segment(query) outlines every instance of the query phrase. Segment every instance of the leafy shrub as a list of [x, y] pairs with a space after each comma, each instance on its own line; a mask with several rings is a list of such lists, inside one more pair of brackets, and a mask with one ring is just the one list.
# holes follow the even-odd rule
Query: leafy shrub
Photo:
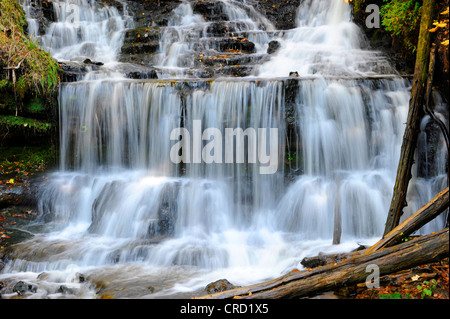
[[411, 52], [415, 52], [416, 48], [417, 38], [420, 24], [422, 1], [420, 0], [384, 0], [385, 4], [381, 8], [380, 12], [382, 19], [382, 24], [386, 30], [392, 34], [394, 38], [400, 41], [405, 49]]

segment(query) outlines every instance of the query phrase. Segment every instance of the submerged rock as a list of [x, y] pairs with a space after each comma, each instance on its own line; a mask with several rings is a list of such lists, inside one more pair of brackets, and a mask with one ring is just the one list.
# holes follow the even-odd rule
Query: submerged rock
[[90, 59], [88, 58], [84, 60], [83, 63], [88, 64], [90, 64], [100, 66], [104, 65], [104, 63], [103, 62], [93, 61]]
[[58, 288], [58, 293], [67, 294], [73, 294], [76, 292], [72, 289], [67, 287], [68, 286], [62, 285]]
[[279, 42], [275, 40], [269, 42], [267, 52], [268, 54], [272, 54], [277, 51], [280, 47], [281, 46]]
[[36, 293], [37, 289], [34, 285], [28, 284], [23, 281], [18, 281], [13, 288], [13, 292], [15, 292], [20, 296], [22, 296], [24, 293], [29, 292]]

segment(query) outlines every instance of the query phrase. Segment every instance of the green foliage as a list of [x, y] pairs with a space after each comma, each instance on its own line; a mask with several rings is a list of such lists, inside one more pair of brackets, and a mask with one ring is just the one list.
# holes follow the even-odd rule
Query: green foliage
[[27, 109], [33, 112], [40, 112], [44, 110], [44, 105], [41, 99], [37, 98], [35, 98], [26, 105]]
[[44, 170], [48, 167], [56, 164], [57, 157], [57, 153], [54, 146], [36, 146], [32, 147], [29, 146], [25, 147], [0, 147], [0, 175], [5, 180], [13, 179], [14, 182], [18, 182], [36, 173]]
[[433, 293], [437, 286], [437, 281], [434, 279], [430, 280], [432, 281], [424, 281], [423, 280], [422, 285], [417, 285], [417, 289], [421, 294], [421, 298], [430, 297], [434, 294]]
[[395, 292], [391, 294], [381, 294], [377, 297], [380, 299], [412, 299], [411, 293], [410, 295], [409, 293], [402, 295], [402, 294], [398, 292]]
[[382, 24], [386, 30], [392, 34], [396, 38], [401, 41], [405, 49], [411, 52], [415, 52], [416, 48], [417, 38], [420, 23], [422, 2], [421, 0], [383, 0], [387, 3], [380, 9], [380, 14], [382, 18]]
[[378, 296], [380, 300], [381, 299], [402, 299], [402, 297], [400, 293], [398, 292], [396, 292], [392, 294], [382, 294]]
[[17, 32], [24, 33], [27, 23], [26, 17], [22, 7], [16, 0], [2, 0], [0, 3], [0, 30], [7, 27], [11, 27], [15, 28]]
[[365, 2], [365, 0], [355, 0], [351, 3], [353, 4], [354, 12], [357, 15], [363, 12], [364, 10], [363, 5]]
[[12, 126], [21, 127], [26, 129], [31, 128], [29, 129], [34, 129], [40, 131], [46, 131], [50, 129], [52, 125], [49, 123], [42, 122], [32, 119], [22, 117], [18, 116], [5, 115], [1, 115], [0, 118], [0, 125]]

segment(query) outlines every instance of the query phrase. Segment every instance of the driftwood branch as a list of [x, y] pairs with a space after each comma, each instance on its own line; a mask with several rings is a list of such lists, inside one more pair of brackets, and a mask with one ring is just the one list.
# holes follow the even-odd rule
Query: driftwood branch
[[9, 67], [5, 67], [2, 69], [9, 70], [16, 70], [20, 68], [21, 64], [24, 60], [23, 58], [18, 64], [16, 67], [11, 66]]
[[391, 246], [399, 242], [439, 215], [449, 207], [449, 188], [447, 188], [434, 197], [432, 200], [394, 229], [387, 235], [373, 246], [369, 248], [366, 254], [370, 253], [385, 247]]

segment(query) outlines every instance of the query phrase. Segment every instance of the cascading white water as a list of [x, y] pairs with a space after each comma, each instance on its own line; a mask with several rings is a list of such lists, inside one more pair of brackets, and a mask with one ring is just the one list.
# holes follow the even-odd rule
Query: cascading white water
[[351, 11], [348, 4], [342, 1], [314, 0], [302, 2], [297, 18], [297, 28], [290, 31], [286, 36], [279, 39], [281, 46], [272, 59], [261, 66], [257, 71], [258, 76], [265, 77], [282, 76], [288, 76], [290, 72], [298, 72], [299, 76], [318, 74], [316, 75], [345, 76], [363, 76], [385, 74], [396, 74], [395, 70], [391, 67], [384, 56], [378, 52], [367, 49], [367, 44], [364, 40], [362, 32], [356, 24], [351, 21]]
[[[28, 228], [36, 234], [33, 238], [17, 245], [13, 253], [14, 258], [0, 274], [0, 281], [24, 280], [38, 286], [35, 298], [61, 298], [58, 288], [63, 282], [74, 291], [69, 297], [95, 298], [95, 291], [79, 280], [79, 273], [89, 276], [90, 280], [112, 282], [111, 289], [129, 291], [124, 297], [179, 297], [200, 294], [207, 283], [224, 277], [238, 285], [244, 285], [280, 275], [299, 265], [303, 257], [323, 252], [347, 251], [381, 237], [393, 188], [408, 105], [408, 81], [396, 76], [365, 79], [366, 75], [395, 74], [381, 55], [366, 49], [357, 26], [350, 21], [350, 6], [340, 1], [307, 0], [299, 9], [298, 28], [278, 40], [283, 44], [276, 56], [260, 67], [258, 77], [250, 79], [178, 82], [174, 81], [138, 81], [121, 78], [108, 79], [102, 74], [88, 74], [82, 81], [62, 84], [60, 89], [61, 167], [41, 188], [38, 220]], [[201, 121], [202, 129], [216, 128], [222, 133], [227, 128], [278, 128], [278, 168], [275, 174], [259, 174], [261, 164], [231, 163], [191, 163], [178, 163], [171, 161], [171, 150], [177, 141], [169, 138], [173, 129], [184, 127], [193, 132], [194, 121]], [[92, 39], [80, 37], [52, 42], [61, 29], [72, 35], [72, 27], [61, 20], [50, 26], [42, 37], [44, 45], [50, 47], [54, 56], [63, 60], [88, 58], [115, 63], [125, 19], [111, 8], [100, 9], [92, 2], [82, 2], [87, 17], [102, 11], [102, 19], [85, 23], [86, 30], [99, 27], [100, 45], [87, 56], [82, 48]], [[173, 44], [184, 42], [188, 51], [193, 29], [184, 33], [184, 26], [205, 26], [202, 17], [194, 15], [188, 2], [184, 2], [173, 14], [167, 30], [176, 31], [181, 41], [168, 41], [161, 57], [165, 66], [186, 67], [177, 58], [169, 63]], [[426, 202], [445, 182], [445, 159], [440, 155], [434, 180], [415, 176], [409, 197], [411, 210]], [[230, 21], [249, 19], [246, 29], [253, 23], [233, 1], [223, 1]], [[331, 245], [335, 210], [342, 215], [342, 244]], [[287, 81], [298, 82], [292, 114], [287, 119]], [[298, 71], [300, 75], [316, 75], [312, 78], [283, 80], [266, 78], [285, 76], [291, 71]], [[296, 130], [297, 138], [288, 137], [288, 125]], [[289, 166], [286, 151], [297, 154]], [[120, 28], [103, 28], [111, 21]], [[144, 287], [155, 286], [155, 292], [151, 294]], [[56, 12], [65, 5], [58, 1]], [[35, 231], [43, 222], [46, 228]]]
[[[163, 29], [159, 43], [159, 51], [154, 58], [156, 67], [160, 70], [159, 78], [176, 77], [184, 77], [188, 76], [187, 71], [194, 67], [194, 59], [196, 55], [217, 49], [217, 45], [216, 40], [210, 41], [213, 37], [208, 30], [215, 22], [206, 21], [203, 16], [194, 12], [190, 1], [185, 0], [170, 14], [168, 21], [168, 26]], [[219, 2], [222, 6], [223, 14], [227, 17], [227, 21], [222, 23], [230, 27], [234, 32], [230, 32], [236, 37], [244, 32], [248, 35], [248, 39], [253, 42], [258, 53], [265, 52], [269, 41], [269, 37], [266, 31], [273, 31], [274, 27], [266, 18], [250, 6], [243, 3], [237, 2], [230, 0], [220, 0]], [[203, 48], [200, 51], [198, 47]]]
[[382, 233], [395, 176], [403, 132], [403, 121], [407, 115], [409, 94], [405, 89], [407, 84], [405, 80], [397, 79], [380, 81], [378, 90], [372, 88], [370, 83], [363, 81], [319, 80], [301, 82], [297, 103], [300, 128], [300, 147], [298, 152], [303, 161], [303, 174], [289, 187], [284, 200], [280, 202], [280, 210], [286, 213], [277, 220], [283, 228], [298, 232], [305, 232], [308, 238], [324, 237], [329, 239], [333, 232], [335, 210], [340, 211], [343, 217], [342, 224], [343, 236], [357, 237], [376, 236]]
[[39, 23], [38, 19], [33, 13], [34, 7], [33, 7], [35, 4], [33, 0], [21, 0], [20, 3], [27, 17], [27, 31], [30, 38], [35, 38], [39, 37]]
[[116, 56], [122, 45], [123, 31], [131, 21], [129, 17], [119, 14], [117, 8], [108, 6], [100, 5], [94, 0], [73, 0], [69, 1], [52, 1], [56, 18], [56, 22], [51, 23], [45, 34], [41, 35], [42, 47], [50, 52], [54, 58], [60, 61], [77, 60], [83, 60], [87, 58], [105, 63], [115, 61]]

